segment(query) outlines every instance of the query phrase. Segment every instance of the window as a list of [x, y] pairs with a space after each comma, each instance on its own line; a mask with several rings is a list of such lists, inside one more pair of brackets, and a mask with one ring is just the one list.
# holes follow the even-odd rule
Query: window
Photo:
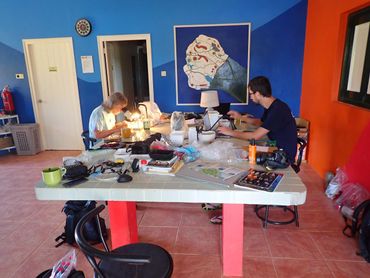
[[370, 109], [370, 81], [369, 83], [370, 75], [370, 38], [369, 34], [370, 28], [370, 6], [366, 8], [349, 15], [348, 19], [346, 39], [340, 86], [339, 97], [339, 101]]

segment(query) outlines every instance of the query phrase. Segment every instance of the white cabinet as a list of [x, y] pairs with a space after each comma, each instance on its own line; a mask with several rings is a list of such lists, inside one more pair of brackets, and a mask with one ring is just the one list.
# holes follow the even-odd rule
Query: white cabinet
[[19, 120], [18, 115], [0, 115], [0, 151], [2, 150], [6, 150], [11, 151], [9, 150], [15, 149], [15, 147], [14, 142], [10, 146], [10, 142], [13, 142], [12, 137], [11, 130], [10, 132], [9, 125], [14, 124], [18, 124]]

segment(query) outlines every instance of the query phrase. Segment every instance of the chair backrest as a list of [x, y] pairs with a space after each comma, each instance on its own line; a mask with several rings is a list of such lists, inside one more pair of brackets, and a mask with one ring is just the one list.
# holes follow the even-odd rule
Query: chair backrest
[[[103, 278], [105, 277], [101, 270], [99, 268], [96, 258], [103, 260], [108, 260], [125, 263], [140, 264], [150, 263], [150, 257], [141, 255], [126, 255], [115, 253], [110, 252], [109, 248], [104, 239], [99, 219], [99, 214], [105, 207], [104, 205], [100, 205], [83, 216], [78, 223], [75, 230], [75, 239], [82, 252], [83, 252], [92, 266], [95, 272]], [[97, 224], [100, 239], [103, 244], [105, 251], [100, 250], [92, 246], [86, 239], [84, 235], [84, 230], [85, 224], [94, 218]]]
[[291, 165], [295, 172], [298, 173], [300, 170], [300, 166], [302, 161], [303, 153], [304, 150], [307, 144], [307, 142], [303, 139], [299, 137], [297, 137], [297, 144], [299, 145], [297, 158], [294, 164]]
[[94, 144], [97, 140], [98, 139], [92, 138], [91, 138], [89, 134], [89, 130], [86, 130], [82, 132], [81, 137], [82, 137], [85, 148], [85, 150], [90, 150], [90, 149]]

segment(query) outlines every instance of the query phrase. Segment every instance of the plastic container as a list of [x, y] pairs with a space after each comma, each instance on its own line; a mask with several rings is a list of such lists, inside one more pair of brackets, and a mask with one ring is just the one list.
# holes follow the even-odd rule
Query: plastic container
[[32, 124], [19, 124], [11, 125], [10, 128], [16, 148], [17, 154], [20, 155], [34, 155], [41, 151], [40, 134], [39, 129], [39, 125], [36, 123]]
[[251, 164], [255, 164], [256, 162], [256, 157], [257, 147], [254, 139], [253, 138], [250, 142], [248, 150], [249, 159], [249, 163]]

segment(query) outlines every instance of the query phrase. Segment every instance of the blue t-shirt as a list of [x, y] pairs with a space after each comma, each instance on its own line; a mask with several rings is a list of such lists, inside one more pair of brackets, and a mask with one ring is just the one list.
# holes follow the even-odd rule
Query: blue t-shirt
[[267, 135], [270, 140], [275, 140], [278, 148], [284, 150], [288, 155], [291, 163], [294, 163], [297, 149], [297, 130], [295, 120], [288, 105], [277, 98], [270, 106], [269, 108], [265, 110], [261, 120], [263, 122], [261, 126], [269, 131]]

